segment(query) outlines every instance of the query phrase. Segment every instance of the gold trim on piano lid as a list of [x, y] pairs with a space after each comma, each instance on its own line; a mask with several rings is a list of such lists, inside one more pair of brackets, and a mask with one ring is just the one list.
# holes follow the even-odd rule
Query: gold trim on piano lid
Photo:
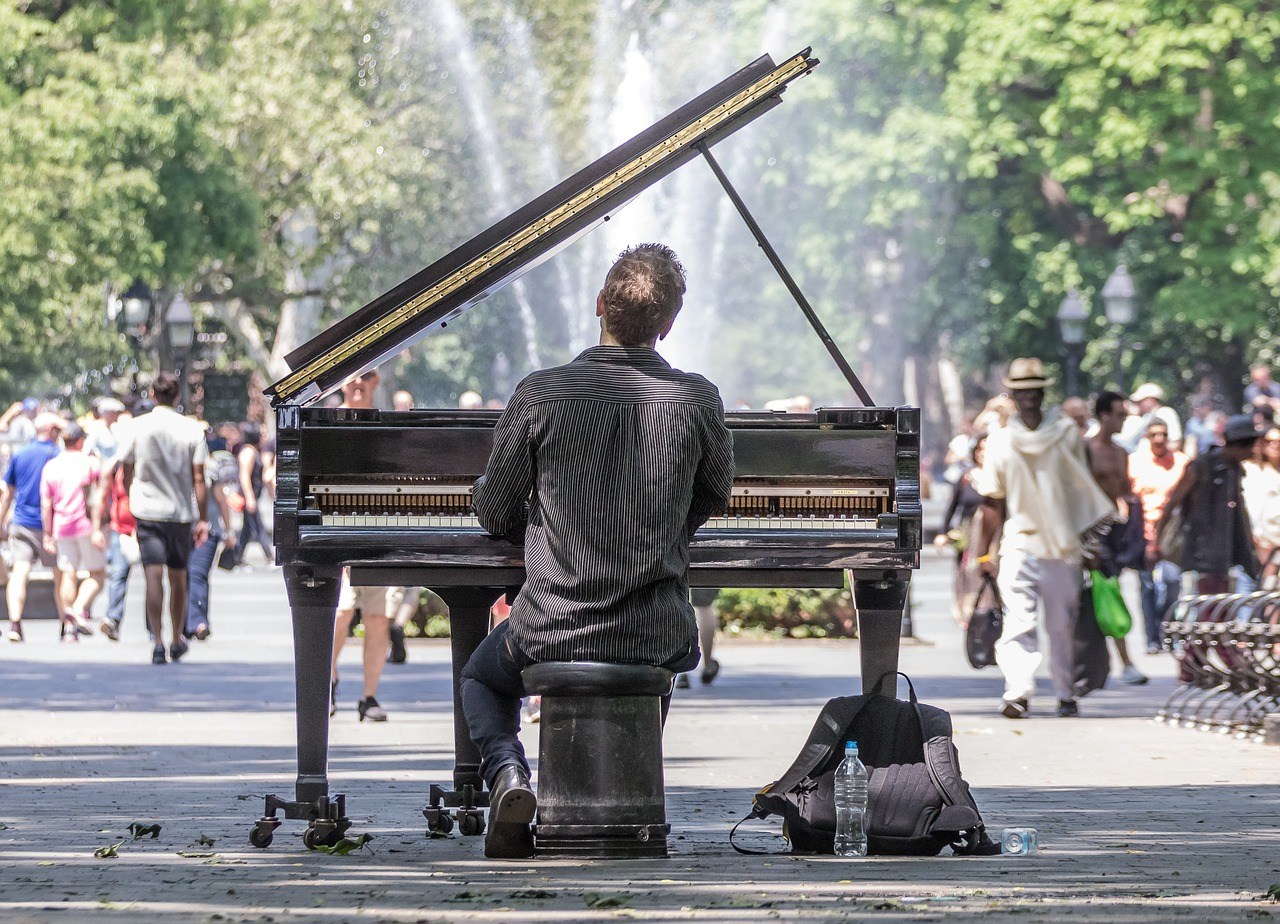
[[808, 52], [793, 57], [762, 78], [679, 131], [649, 149], [608, 176], [474, 260], [465, 267], [421, 293], [351, 337], [337, 350], [309, 362], [280, 380], [275, 387], [276, 401], [287, 401], [323, 375], [417, 314], [428, 305], [448, 295], [565, 222], [583, 208], [693, 141], [738, 111], [771, 95], [787, 83], [812, 69]]

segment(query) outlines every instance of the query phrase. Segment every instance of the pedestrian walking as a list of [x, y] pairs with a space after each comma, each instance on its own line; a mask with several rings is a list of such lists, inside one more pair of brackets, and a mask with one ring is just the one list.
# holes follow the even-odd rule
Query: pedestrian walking
[[[689, 595], [696, 619], [699, 642], [702, 654], [702, 668], [699, 679], [703, 685], [710, 685], [718, 676], [721, 666], [720, 662], [713, 657], [715, 639], [719, 626], [719, 619], [715, 604], [719, 592], [719, 588], [691, 588]], [[678, 674], [676, 681], [677, 688], [686, 689], [690, 687], [689, 671]]]
[[[997, 663], [1005, 677], [1005, 689], [998, 711], [1011, 720], [1027, 716], [1035, 686], [1035, 674], [1043, 659], [1039, 646], [1037, 613], [1042, 609], [1048, 637], [1050, 672], [1060, 717], [1079, 714], [1073, 689], [1073, 652], [1075, 623], [1078, 613], [1085, 537], [1110, 520], [1115, 509], [1095, 482], [1086, 462], [1081, 434], [1075, 422], [1054, 411], [1043, 412], [1044, 388], [1052, 383], [1038, 358], [1016, 358], [1003, 381], [1018, 409], [1004, 428], [992, 432], [985, 444], [984, 464], [974, 481], [984, 497], [977, 562], [981, 572], [997, 577], [1005, 612], [1003, 632], [996, 645]], [[990, 552], [999, 535], [999, 563]]]
[[62, 419], [54, 414], [41, 412], [33, 421], [34, 439], [15, 452], [7, 464], [0, 492], [0, 540], [8, 540], [11, 563], [6, 595], [9, 617], [8, 640], [19, 644], [25, 639], [22, 621], [31, 569], [36, 562], [48, 567], [53, 567], [54, 557], [45, 546], [41, 491], [41, 479], [44, 468], [60, 451], [57, 439], [63, 425]]
[[1130, 399], [1136, 406], [1137, 415], [1126, 422], [1116, 441], [1130, 453], [1136, 450], [1145, 436], [1147, 427], [1157, 419], [1162, 421], [1167, 425], [1170, 445], [1175, 449], [1181, 448], [1183, 437], [1181, 422], [1176, 411], [1164, 403], [1165, 393], [1162, 387], [1154, 383], [1144, 383], [1135, 390]]
[[104, 468], [100, 485], [100, 501], [95, 510], [95, 527], [107, 536], [107, 603], [105, 612], [98, 625], [99, 631], [111, 641], [118, 641], [125, 610], [128, 581], [133, 566], [140, 564], [140, 554], [136, 533], [136, 522], [130, 510], [128, 489], [125, 485], [122, 465], [117, 454]]
[[274, 560], [271, 541], [261, 515], [259, 503], [265, 489], [264, 474], [265, 468], [260, 449], [261, 429], [256, 423], [247, 422], [240, 426], [241, 444], [236, 454], [239, 468], [239, 480], [238, 489], [243, 499], [242, 523], [237, 544], [237, 557], [240, 562], [244, 561], [249, 543], [258, 542], [268, 565]]
[[[338, 662], [358, 609], [364, 629], [363, 650], [363, 684], [362, 697], [356, 705], [360, 721], [384, 722], [389, 716], [376, 697], [381, 676], [390, 648], [389, 615], [394, 615], [405, 599], [406, 587], [356, 587], [351, 584], [349, 569], [343, 568], [336, 618], [331, 667], [331, 715], [336, 714], [339, 679]], [[372, 408], [380, 377], [376, 370], [370, 370], [347, 381], [342, 387], [343, 408]]]
[[950, 502], [944, 515], [941, 529], [933, 541], [938, 548], [950, 546], [955, 554], [952, 609], [953, 617], [960, 626], [968, 626], [968, 617], [981, 586], [975, 561], [974, 550], [977, 544], [975, 533], [976, 516], [984, 499], [973, 484], [974, 473], [982, 465], [987, 434], [978, 434], [972, 445], [970, 456], [953, 486]]
[[[1140, 568], [1145, 556], [1141, 502], [1134, 492], [1129, 473], [1129, 455], [1115, 440], [1128, 415], [1124, 396], [1110, 391], [1102, 391], [1094, 397], [1094, 416], [1097, 423], [1096, 432], [1085, 441], [1086, 454], [1091, 472], [1098, 485], [1116, 507], [1115, 521], [1096, 561], [1085, 563], [1097, 567], [1106, 577], [1118, 577], [1125, 568]], [[1149, 680], [1132, 661], [1125, 637], [1111, 638], [1122, 665], [1121, 683], [1133, 685], [1145, 684]]]
[[186, 639], [207, 640], [211, 634], [211, 623], [209, 613], [210, 587], [210, 574], [216, 559], [219, 543], [224, 543], [226, 549], [235, 551], [238, 538], [231, 526], [231, 510], [229, 495], [238, 481], [238, 464], [228, 451], [221, 450], [210, 453], [209, 463], [205, 468], [206, 489], [208, 494], [209, 538], [192, 550], [188, 568], [189, 587], [184, 635]]
[[1169, 446], [1167, 423], [1158, 420], [1148, 425], [1146, 442], [1130, 458], [1130, 473], [1135, 492], [1141, 501], [1144, 520], [1144, 538], [1146, 542], [1145, 566], [1139, 573], [1145, 634], [1148, 654], [1160, 651], [1163, 645], [1162, 625], [1181, 592], [1182, 572], [1178, 565], [1161, 557], [1156, 539], [1157, 527], [1167, 508], [1170, 496], [1190, 461], [1186, 454]]
[[179, 393], [179, 380], [170, 372], [160, 372], [150, 388], [156, 407], [130, 424], [120, 451], [124, 484], [128, 490], [146, 581], [146, 614], [153, 641], [152, 664], [166, 664], [162, 617], [165, 601], [165, 580], [167, 576], [172, 639], [167, 658], [176, 662], [190, 650], [183, 637], [186, 621], [189, 561], [192, 549], [207, 540], [209, 529], [204, 468], [208, 453], [202, 425], [181, 415], [175, 408]]
[[1157, 530], [1156, 555], [1160, 555], [1159, 540], [1173, 510], [1183, 510], [1183, 568], [1198, 572], [1197, 590], [1202, 594], [1226, 593], [1229, 589], [1229, 571], [1238, 565], [1254, 582], [1260, 577], [1260, 566], [1254, 547], [1252, 530], [1242, 491], [1243, 463], [1252, 456], [1255, 443], [1263, 434], [1255, 428], [1251, 414], [1240, 414], [1228, 418], [1224, 431], [1224, 445], [1214, 447], [1190, 463], [1171, 493]]
[[1255, 458], [1242, 464], [1245, 471], [1242, 488], [1251, 525], [1257, 554], [1262, 568], [1260, 584], [1267, 587], [1271, 586], [1280, 567], [1280, 518], [1280, 428], [1271, 426], [1255, 447]]
[[[57, 574], [56, 593], [61, 621], [62, 641], [76, 642], [80, 635], [92, 635], [93, 631], [89, 616], [90, 608], [105, 580], [105, 536], [90, 520], [90, 501], [100, 477], [100, 462], [83, 451], [87, 435], [80, 425], [71, 423], [62, 430], [63, 450], [43, 467], [41, 479], [42, 518], [45, 550], [56, 557], [55, 567]], [[87, 573], [83, 581], [79, 577], [80, 572]]]

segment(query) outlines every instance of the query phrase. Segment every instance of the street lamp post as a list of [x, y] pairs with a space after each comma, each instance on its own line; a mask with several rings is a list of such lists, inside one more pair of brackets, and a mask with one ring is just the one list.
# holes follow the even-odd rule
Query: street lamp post
[[175, 358], [176, 371], [180, 385], [180, 402], [185, 410], [189, 400], [189, 393], [186, 381], [186, 369], [188, 357], [195, 338], [195, 319], [190, 302], [180, 291], [172, 301], [165, 315], [164, 324], [166, 338]]
[[143, 282], [136, 281], [122, 294], [108, 293], [106, 309], [108, 320], [116, 323], [131, 345], [133, 366], [131, 392], [137, 395], [137, 380], [140, 355], [152, 331], [152, 317], [155, 301], [152, 291]]
[[1066, 386], [1068, 396], [1079, 396], [1079, 371], [1088, 315], [1083, 303], [1076, 289], [1072, 288], [1065, 297], [1056, 315], [1061, 339], [1067, 353]]
[[1117, 390], [1124, 394], [1125, 388], [1123, 366], [1124, 344], [1124, 328], [1135, 321], [1138, 303], [1136, 287], [1124, 262], [1120, 262], [1104, 284], [1101, 294], [1107, 321], [1117, 328], [1116, 368], [1116, 380]]

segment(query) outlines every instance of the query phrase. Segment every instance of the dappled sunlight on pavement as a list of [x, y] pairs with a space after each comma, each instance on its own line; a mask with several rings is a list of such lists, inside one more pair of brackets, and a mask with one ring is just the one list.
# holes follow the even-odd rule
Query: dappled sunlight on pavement
[[[788, 856], [775, 818], [742, 826], [740, 843], [773, 854], [743, 858], [728, 848], [728, 828], [750, 809], [751, 794], [780, 774], [799, 750], [823, 700], [856, 691], [857, 642], [729, 641], [716, 650], [725, 668], [714, 684], [677, 692], [665, 740], [671, 856], [668, 860], [487, 862], [480, 837], [428, 838], [421, 813], [429, 783], [448, 781], [452, 766], [448, 650], [443, 642], [411, 642], [407, 665], [388, 666], [379, 696], [392, 718], [380, 726], [356, 722], [360, 645], [344, 652], [344, 685], [330, 740], [332, 791], [346, 792], [353, 831], [374, 836], [367, 848], [342, 858], [315, 854], [301, 846], [302, 823], [285, 821], [268, 850], [250, 849], [246, 836], [267, 792], [291, 793], [294, 771], [290, 629], [278, 572], [223, 574], [214, 594], [214, 637], [179, 664], [152, 668], [135, 620], [118, 646], [94, 639], [69, 653], [34, 625], [27, 644], [0, 649], [0, 825], [0, 920], [98, 919], [197, 921], [566, 921], [611, 919], [743, 922], [778, 920], [935, 920], [981, 913], [985, 919], [1230, 920], [1278, 909], [1258, 899], [1280, 872], [1280, 752], [1253, 743], [1157, 725], [1149, 718], [1173, 687], [1173, 664], [1166, 656], [1138, 658], [1153, 682], [1142, 688], [1113, 686], [1082, 701], [1080, 720], [1056, 719], [1046, 685], [1026, 721], [1010, 722], [995, 714], [999, 674], [969, 670], [946, 606], [946, 563], [932, 558], [916, 587], [917, 641], [903, 645], [902, 663], [923, 699], [952, 710], [964, 772], [990, 827], [1029, 826], [1038, 828], [1042, 853], [1032, 858], [871, 858], [859, 861]], [[131, 823], [162, 825], [159, 837], [133, 840], [127, 829]], [[537, 754], [536, 726], [525, 728], [526, 749]], [[116, 844], [118, 859], [96, 859], [93, 851]]]

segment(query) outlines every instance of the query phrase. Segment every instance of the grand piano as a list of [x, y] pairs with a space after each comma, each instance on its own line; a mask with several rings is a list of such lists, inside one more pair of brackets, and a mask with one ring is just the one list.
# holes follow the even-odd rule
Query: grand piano
[[324, 396], [430, 333], [587, 232], [648, 187], [695, 158], [706, 161], [864, 406], [820, 408], [813, 413], [728, 412], [725, 420], [734, 437], [736, 470], [730, 510], [701, 527], [691, 545], [690, 585], [708, 587], [840, 587], [850, 571], [858, 620], [863, 690], [893, 693], [900, 629], [911, 570], [918, 567], [921, 538], [918, 408], [875, 406], [710, 151], [713, 145], [780, 103], [784, 89], [819, 63], [806, 50], [778, 64], [763, 56], [289, 354], [290, 373], [268, 388], [277, 417], [276, 555], [286, 582], [294, 632], [298, 772], [293, 800], [271, 795], [249, 841], [265, 848], [283, 817], [308, 821], [307, 846], [334, 843], [349, 826], [343, 794], [330, 795], [327, 773], [329, 669], [341, 569], [348, 566], [353, 585], [430, 586], [450, 608], [454, 689], [455, 766], [452, 789], [432, 785], [425, 814], [433, 830], [449, 830], [454, 809], [463, 833], [480, 834], [487, 797], [457, 692], [461, 669], [489, 629], [489, 607], [502, 592], [514, 592], [523, 581], [522, 549], [484, 534], [470, 510], [470, 485], [485, 469], [498, 412], [457, 410], [354, 410], [317, 407]]

